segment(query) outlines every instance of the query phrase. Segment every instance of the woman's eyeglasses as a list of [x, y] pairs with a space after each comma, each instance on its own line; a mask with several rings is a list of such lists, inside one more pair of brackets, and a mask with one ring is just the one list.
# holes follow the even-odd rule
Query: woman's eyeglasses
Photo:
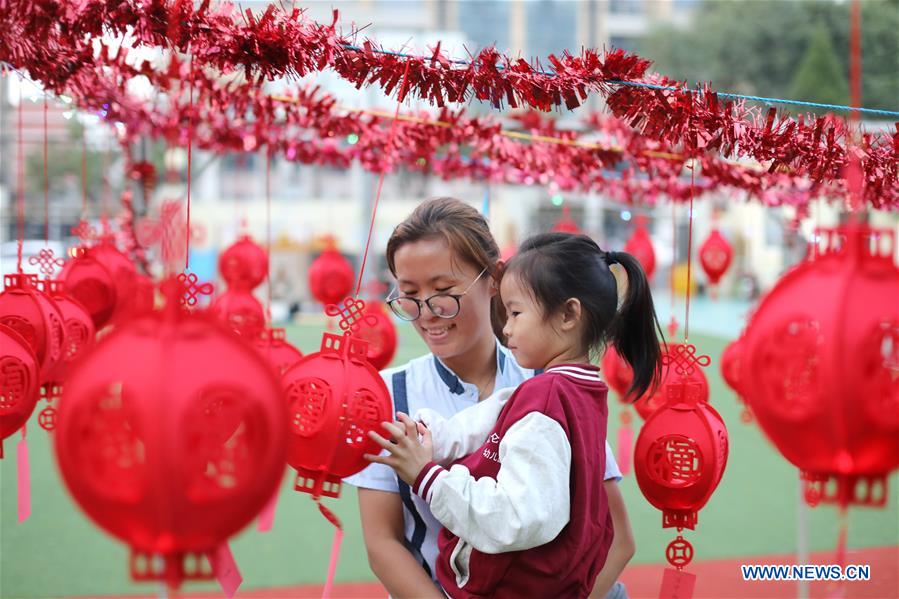
[[415, 321], [421, 316], [422, 304], [426, 305], [437, 318], [450, 319], [458, 315], [461, 309], [460, 299], [465, 295], [487, 270], [486, 266], [461, 294], [437, 293], [423, 300], [408, 296], [402, 296], [387, 300], [386, 302], [394, 314], [401, 319], [407, 321]]

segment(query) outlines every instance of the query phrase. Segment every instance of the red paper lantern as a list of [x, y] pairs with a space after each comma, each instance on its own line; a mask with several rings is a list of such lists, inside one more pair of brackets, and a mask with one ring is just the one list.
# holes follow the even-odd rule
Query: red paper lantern
[[71, 259], [66, 262], [60, 274], [60, 278], [63, 282], [67, 293], [85, 307], [92, 319], [96, 329], [100, 329], [110, 321], [116, 308], [117, 302], [117, 287], [113, 275], [106, 266], [96, 259], [95, 255], [89, 248], [76, 257]]
[[633, 376], [632, 369], [620, 356], [613, 345], [609, 345], [606, 349], [601, 362], [601, 370], [605, 381], [618, 395], [620, 400], [623, 402], [626, 394], [633, 380]]
[[359, 471], [369, 464], [362, 456], [367, 453], [378, 454], [381, 448], [368, 437], [368, 431], [380, 429], [380, 423], [392, 419], [392, 405], [388, 391], [381, 377], [367, 359], [367, 342], [354, 336], [350, 331], [357, 330], [363, 321], [373, 325], [370, 315], [364, 315], [364, 301], [346, 298], [341, 310], [328, 306], [328, 315], [341, 315], [340, 327], [346, 332], [342, 335], [324, 333], [320, 351], [306, 356], [285, 372], [282, 378], [282, 389], [287, 398], [291, 436], [288, 451], [288, 463], [297, 470], [295, 489], [317, 497], [322, 496], [339, 497], [342, 479]]
[[562, 211], [562, 217], [556, 222], [552, 228], [552, 231], [576, 234], [581, 234], [582, 232], [575, 221], [571, 218], [569, 206], [565, 205]]
[[225, 250], [220, 256], [218, 266], [222, 277], [230, 289], [249, 292], [261, 284], [265, 279], [268, 273], [268, 255], [264, 249], [256, 243], [247, 235], [242, 235], [239, 239]]
[[266, 328], [254, 339], [254, 345], [274, 370], [278, 377], [282, 376], [286, 370], [298, 362], [304, 355], [286, 340], [286, 331], [282, 328]]
[[63, 282], [56, 280], [41, 281], [45, 291], [54, 301], [62, 316], [65, 333], [65, 343], [62, 357], [48, 378], [50, 382], [59, 383], [63, 381], [70, 365], [85, 350], [93, 343], [95, 335], [95, 328], [90, 315], [82, 305], [66, 293]]
[[[99, 526], [131, 546], [131, 575], [138, 580], [164, 580], [174, 588], [184, 579], [207, 579], [213, 577], [201, 556], [212, 551], [252, 520], [268, 501], [281, 479], [286, 447], [286, 415], [278, 383], [270, 368], [257, 353], [206, 315], [180, 313], [169, 306], [167, 314], [156, 313], [136, 319], [116, 329], [99, 341], [69, 374], [61, 400], [55, 448], [63, 478], [78, 504]], [[157, 555], [164, 557], [161, 564], [152, 559]]]
[[712, 285], [717, 285], [721, 278], [727, 270], [732, 260], [733, 255], [733, 251], [729, 242], [722, 235], [717, 228], [712, 230], [709, 236], [699, 248], [699, 256], [702, 267]]
[[624, 251], [634, 256], [641, 264], [647, 278], [651, 279], [656, 267], [656, 259], [654, 250], [650, 236], [646, 226], [647, 218], [641, 215], [635, 218], [636, 226], [624, 247]]
[[354, 279], [353, 269], [349, 261], [333, 248], [328, 246], [311, 264], [308, 273], [310, 290], [314, 298], [324, 305], [337, 304], [352, 291]]
[[4, 457], [2, 441], [19, 429], [30, 417], [38, 401], [39, 375], [38, 361], [29, 343], [10, 327], [0, 324], [0, 458]]
[[[689, 372], [709, 364], [708, 356], [696, 356], [693, 345], [687, 345], [662, 359], [671, 371], [682, 373], [682, 378], [665, 381], [668, 401], [649, 417], [642, 427], [636, 443], [634, 458], [635, 475], [642, 493], [652, 505], [663, 512], [663, 528], [676, 527], [679, 533], [685, 528], [694, 529], [698, 519], [698, 512], [707, 502], [722, 478], [728, 455], [728, 438], [726, 426], [717, 411], [707, 402], [698, 400], [696, 393], [691, 390], [692, 382]], [[669, 545], [665, 554], [669, 563], [680, 570], [692, 560], [693, 549], [690, 543], [679, 534]]]
[[[689, 394], [691, 398], [703, 403], [708, 402], [710, 393], [707, 379], [701, 368], [693, 368], [686, 372], [680, 372], [676, 357], [689, 350], [692, 346], [679, 343], [669, 343], [667, 351], [663, 353], [662, 359], [663, 361], [661, 383], [654, 394], [645, 394], [634, 402], [635, 409], [645, 421], [662, 406], [671, 400], [670, 393], [675, 392], [679, 393], [683, 392]], [[678, 383], [678, 387], [672, 387], [670, 383]]]
[[386, 368], [392, 361], [397, 349], [397, 333], [395, 324], [385, 308], [383, 302], [372, 301], [367, 304], [365, 313], [374, 319], [372, 326], [368, 327], [361, 327], [356, 336], [368, 342], [367, 357], [372, 366], [379, 371]]
[[[840, 504], [885, 505], [888, 473], [899, 466], [899, 295], [899, 270], [892, 260], [895, 240], [892, 232], [873, 229], [864, 224], [853, 223], [819, 232], [826, 244], [813, 260], [802, 262], [786, 274], [762, 300], [746, 328], [741, 346], [740, 387], [760, 427], [785, 457], [800, 469], [806, 484], [806, 499], [813, 504], [821, 500]], [[837, 484], [824, 485], [831, 479]]]
[[250, 292], [229, 289], [218, 297], [210, 306], [210, 311], [231, 329], [240, 335], [249, 339], [253, 339], [263, 331], [266, 322], [265, 311], [261, 303]]
[[734, 391], [740, 401], [743, 405], [743, 410], [741, 413], [741, 418], [744, 422], [748, 422], [752, 420], [751, 411], [745, 401], [740, 379], [741, 369], [742, 351], [741, 338], [737, 338], [729, 344], [722, 353], [720, 360], [720, 369], [722, 377], [727, 385]]
[[65, 333], [63, 316], [56, 304], [45, 294], [37, 289], [37, 276], [19, 273], [4, 276], [5, 289], [0, 295], [0, 323], [13, 329], [27, 342], [34, 352], [38, 361], [41, 381], [46, 380], [64, 356]]
[[142, 274], [136, 273], [133, 280], [132, 293], [129, 301], [123, 302], [117, 306], [116, 317], [116, 322], [120, 324], [137, 317], [147, 315], [153, 312], [155, 303], [155, 286], [153, 280]]

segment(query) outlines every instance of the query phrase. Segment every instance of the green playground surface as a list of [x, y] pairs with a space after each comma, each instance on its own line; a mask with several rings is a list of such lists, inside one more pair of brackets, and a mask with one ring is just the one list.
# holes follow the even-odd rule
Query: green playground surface
[[[49, 436], [37, 426], [36, 413], [28, 427], [32, 491], [32, 516], [24, 523], [17, 522], [15, 436], [5, 441], [6, 458], [0, 464], [0, 598], [126, 595], [159, 595], [159, 584], [133, 583], [128, 576], [128, 548], [99, 529], [75, 506], [62, 482], [54, 460]], [[740, 422], [741, 407], [733, 393], [724, 385], [718, 370], [718, 359], [728, 339], [698, 334], [690, 337], [700, 352], [712, 357], [712, 365], [707, 371], [711, 388], [711, 402], [729, 425], [730, 455], [723, 481], [700, 515], [696, 531], [685, 531], [685, 537], [694, 545], [696, 561], [788, 554], [797, 552], [798, 477], [796, 469], [782, 458], [756, 425]], [[243, 577], [243, 590], [323, 583], [326, 573], [333, 532], [308, 495], [293, 492], [290, 472], [286, 472], [272, 532], [258, 533], [253, 522], [230, 543]], [[893, 475], [889, 480], [890, 494], [885, 509], [850, 509], [847, 547], [851, 550], [899, 545], [899, 476]], [[666, 546], [676, 533], [661, 528], [661, 514], [643, 498], [631, 473], [621, 483], [638, 546], [632, 564], [663, 564]], [[345, 532], [336, 582], [362, 582], [375, 580], [368, 567], [353, 487], [344, 487], [341, 499], [325, 501], [343, 522]], [[836, 546], [839, 527], [838, 510], [828, 505], [808, 510], [807, 539], [808, 551], [832, 551]], [[289, 326], [287, 337], [305, 353], [318, 350], [324, 322]], [[401, 325], [397, 364], [426, 352], [425, 347], [410, 325]], [[621, 405], [610, 397], [609, 437], [614, 447]], [[184, 591], [217, 591], [215, 583], [189, 583]]]

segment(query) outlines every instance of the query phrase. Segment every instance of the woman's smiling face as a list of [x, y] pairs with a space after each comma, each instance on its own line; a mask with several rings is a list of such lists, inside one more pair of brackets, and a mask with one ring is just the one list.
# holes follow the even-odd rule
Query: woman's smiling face
[[460, 299], [460, 312], [452, 318], [442, 318], [435, 316], [426, 305], [422, 304], [420, 317], [412, 323], [433, 354], [444, 360], [459, 357], [475, 347], [484, 336], [493, 336], [490, 319], [492, 290], [489, 277], [485, 275], [475, 282], [482, 269], [460, 260], [442, 237], [431, 237], [404, 244], [397, 249], [394, 258], [398, 290], [392, 296], [410, 296], [422, 301], [437, 293], [461, 294], [468, 290]]

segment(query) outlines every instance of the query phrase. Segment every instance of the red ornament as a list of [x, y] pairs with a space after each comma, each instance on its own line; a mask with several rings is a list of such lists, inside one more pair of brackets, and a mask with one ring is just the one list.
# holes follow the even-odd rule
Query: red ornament
[[164, 580], [174, 588], [184, 579], [208, 579], [213, 577], [201, 556], [215, 549], [253, 519], [271, 497], [282, 476], [286, 444], [285, 414], [280, 390], [270, 368], [257, 353], [205, 315], [178, 313], [175, 299], [175, 309], [138, 318], [112, 331], [93, 347], [69, 375], [60, 404], [55, 450], [64, 481], [81, 508], [102, 528], [131, 546], [131, 575], [138, 580]]
[[349, 261], [332, 247], [328, 247], [311, 263], [308, 274], [310, 290], [314, 298], [321, 303], [326, 305], [338, 303], [352, 291], [354, 279], [353, 269]]
[[752, 419], [751, 411], [745, 401], [740, 379], [741, 371], [742, 349], [742, 338], [738, 338], [733, 341], [726, 347], [721, 356], [720, 361], [720, 369], [722, 377], [727, 385], [732, 389], [743, 405], [743, 410], [741, 413], [741, 420], [749, 423]]
[[655, 253], [649, 233], [646, 227], [647, 217], [640, 215], [635, 218], [636, 227], [624, 247], [624, 251], [634, 256], [639, 261], [642, 266], [647, 278], [651, 279], [656, 267], [656, 262]]
[[389, 393], [381, 377], [367, 359], [367, 342], [354, 336], [352, 332], [358, 330], [361, 321], [372, 322], [370, 315], [364, 315], [364, 301], [346, 298], [341, 309], [329, 305], [329, 315], [341, 315], [340, 327], [345, 331], [343, 335], [324, 333], [320, 351], [306, 356], [282, 376], [282, 387], [289, 406], [290, 439], [288, 453], [288, 463], [297, 470], [295, 489], [318, 497], [322, 495], [333, 497], [339, 496], [342, 479], [369, 465], [362, 455], [379, 453], [379, 446], [368, 438], [368, 431], [379, 429], [381, 422], [392, 419], [392, 405]]
[[117, 302], [117, 289], [113, 275], [103, 264], [98, 261], [89, 247], [79, 255], [66, 262], [60, 274], [60, 279], [64, 283], [67, 293], [85, 307], [92, 319], [96, 328], [100, 329], [110, 321], [115, 310]]
[[28, 342], [13, 329], [0, 323], [0, 458], [4, 457], [2, 441], [19, 429], [30, 417], [38, 401], [39, 375], [38, 361]]
[[[671, 393], [687, 393], [696, 401], [704, 403], [708, 402], [710, 393], [707, 379], [703, 371], [697, 366], [708, 366], [710, 362], [708, 356], [696, 357], [694, 346], [677, 343], [669, 343], [667, 352], [663, 353], [662, 360], [663, 364], [661, 382], [654, 395], [645, 394], [634, 402], [634, 406], [644, 421], [661, 407], [672, 400]], [[677, 386], [671, 385], [678, 382]]]
[[65, 346], [65, 332], [63, 315], [50, 297], [37, 289], [37, 276], [19, 273], [6, 275], [4, 279], [5, 289], [0, 295], [0, 323], [13, 329], [27, 342], [34, 352], [40, 369], [40, 377], [42, 381], [47, 379], [64, 356]]
[[397, 333], [395, 324], [385, 308], [383, 302], [377, 301], [370, 301], [365, 308], [365, 314], [370, 316], [375, 320], [371, 327], [362, 326], [356, 334], [357, 337], [368, 342], [367, 357], [372, 366], [379, 371], [386, 368], [392, 361], [397, 349]]
[[266, 328], [254, 339], [254, 345], [261, 354], [272, 367], [278, 377], [282, 376], [286, 370], [298, 362], [304, 356], [301, 352], [287, 341], [285, 329], [281, 328]]
[[730, 244], [721, 234], [719, 230], [714, 228], [699, 250], [699, 256], [702, 267], [708, 277], [710, 284], [717, 285], [721, 278], [727, 270], [732, 260], [733, 252]]
[[[709, 363], [708, 356], [695, 357], [695, 346], [687, 345], [675, 354], [666, 356], [664, 363], [680, 376], [665, 380], [667, 402], [651, 415], [644, 424], [637, 439], [634, 456], [634, 468], [638, 484], [643, 494], [651, 504], [663, 512], [663, 528], [676, 527], [679, 533], [685, 528], [694, 529], [698, 519], [698, 512], [707, 502], [722, 478], [728, 455], [728, 438], [726, 426], [717, 411], [705, 401], [701, 401], [692, 389], [693, 383], [688, 375], [690, 370]], [[667, 548], [666, 557], [670, 564], [680, 570], [693, 559], [692, 545], [680, 535]]]
[[118, 307], [116, 317], [117, 323], [123, 323], [134, 318], [147, 315], [153, 312], [155, 303], [155, 286], [153, 280], [142, 274], [136, 273], [133, 283], [133, 290], [130, 301], [122, 302]]
[[218, 297], [210, 306], [210, 311], [231, 329], [247, 339], [252, 339], [262, 332], [266, 324], [265, 311], [261, 303], [249, 292], [230, 289]]
[[62, 316], [65, 333], [65, 342], [62, 358], [48, 377], [48, 382], [59, 383], [63, 381], [71, 363], [77, 358], [94, 342], [95, 332], [94, 324], [89, 313], [79, 302], [66, 294], [63, 282], [56, 280], [46, 280], [41, 283], [45, 291], [54, 301]]
[[613, 345], [609, 345], [606, 349], [601, 362], [601, 370], [605, 381], [618, 395], [620, 401], [624, 402], [626, 394], [633, 380], [633, 376], [632, 369], [620, 356]]
[[268, 273], [268, 256], [265, 250], [251, 239], [248, 235], [242, 235], [237, 241], [226, 249], [219, 258], [219, 270], [222, 277], [230, 289], [246, 291], [250, 291], [262, 283]]
[[571, 218], [569, 206], [565, 205], [562, 211], [562, 217], [556, 222], [552, 228], [552, 231], [557, 232], [561, 232], [575, 234], [581, 234], [582, 232], [575, 221]]
[[134, 300], [137, 284], [138, 273], [132, 261], [123, 253], [116, 248], [111, 241], [107, 240], [87, 250], [93, 257], [108, 270], [112, 276], [116, 291], [116, 302], [112, 320], [120, 320], [129, 312], [126, 308], [127, 303]]
[[[804, 261], [788, 272], [762, 300], [746, 328], [741, 345], [740, 387], [760, 427], [784, 456], [801, 470], [806, 486], [806, 499], [812, 504], [822, 501], [848, 505], [886, 505], [887, 475], [899, 465], [899, 270], [893, 260], [895, 239], [892, 232], [872, 229], [867, 224], [852, 223], [819, 232], [826, 245], [812, 261]], [[832, 479], [836, 485], [824, 485]]]

